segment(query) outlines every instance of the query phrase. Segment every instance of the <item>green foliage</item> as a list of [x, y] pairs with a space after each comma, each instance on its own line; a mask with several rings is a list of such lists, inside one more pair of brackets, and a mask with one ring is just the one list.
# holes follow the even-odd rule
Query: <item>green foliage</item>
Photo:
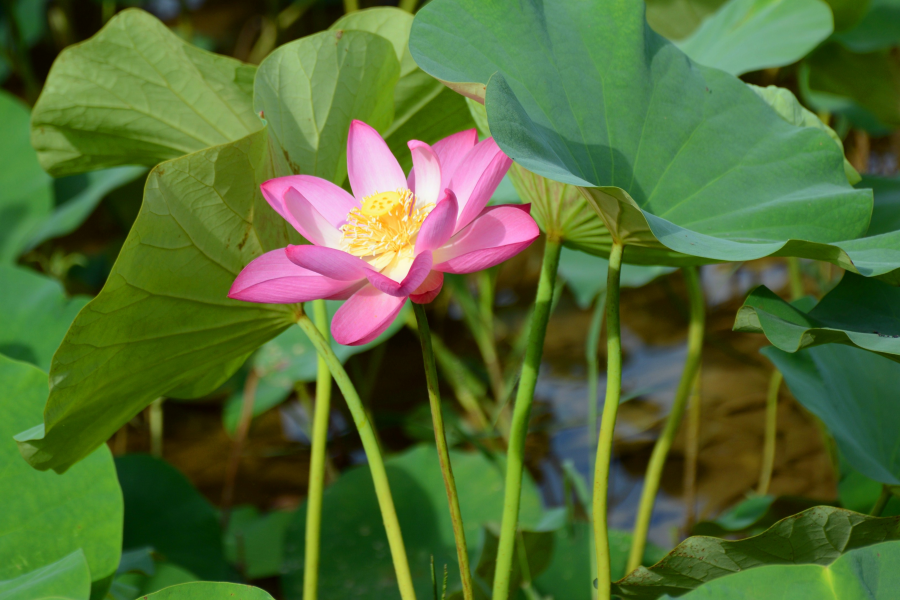
[[712, 15], [705, 19], [691, 35], [677, 43], [678, 47], [697, 63], [720, 69], [734, 75], [739, 75], [752, 71], [791, 64], [802, 58], [833, 32], [833, 12], [823, 0], [730, 0]]
[[245, 585], [214, 582], [194, 582], [172, 586], [145, 597], [143, 600], [218, 600], [225, 598], [232, 600], [273, 600], [271, 595], [261, 589]]
[[254, 579], [279, 575], [283, 572], [285, 533], [294, 516], [293, 512], [285, 511], [277, 511], [261, 514], [253, 505], [235, 508], [230, 515], [228, 531], [225, 538], [225, 553], [228, 560], [234, 566], [248, 579]]
[[[876, 518], [833, 507], [816, 507], [780, 521], [760, 535], [737, 541], [730, 541], [706, 537], [691, 537], [680, 544], [658, 563], [649, 568], [640, 567], [626, 577], [614, 583], [612, 592], [626, 599], [654, 600], [666, 594], [680, 596], [699, 587], [701, 591], [712, 581], [723, 578], [720, 585], [725, 585], [737, 574], [751, 572], [759, 567], [766, 566], [757, 577], [770, 573], [771, 565], [817, 565], [821, 567], [831, 564], [850, 551], [890, 540], [900, 539], [900, 517]], [[686, 597], [734, 597], [728, 594], [708, 596], [701, 595]], [[756, 595], [750, 597], [772, 597], [765, 594]], [[784, 599], [797, 596], [785, 595]], [[710, 586], [710, 590], [722, 588]]]
[[256, 68], [230, 58], [205, 52], [183, 41], [151, 15], [136, 9], [128, 9], [118, 14], [96, 35], [86, 42], [66, 48], [54, 63], [33, 113], [32, 140], [41, 164], [51, 175], [58, 176], [125, 164], [153, 165], [191, 152], [240, 139], [259, 128], [259, 120], [252, 107], [252, 83]]
[[49, 371], [53, 355], [75, 317], [89, 299], [83, 296], [68, 298], [58, 282], [28, 269], [16, 266], [0, 265], [0, 278], [4, 283], [0, 290], [0, 353], [8, 357], [33, 364], [45, 371]]
[[[761, 495], [752, 495], [723, 513], [713, 520], [698, 522], [691, 530], [691, 535], [701, 535], [719, 537], [725, 537], [739, 533], [746, 535], [754, 535], [773, 525], [780, 520], [822, 503], [800, 497]], [[871, 508], [874, 499], [863, 509], [843, 505], [843, 507], [859, 512], [864, 512]]]
[[900, 586], [900, 572], [895, 568], [900, 559], [900, 542], [887, 542], [847, 553], [828, 565], [773, 566], [763, 569], [744, 571], [708, 584], [685, 596], [685, 600], [718, 600], [724, 598], [748, 598], [798, 600], [892, 600]]
[[[854, 26], [848, 30], [835, 35], [835, 38], [852, 51], [864, 53], [895, 46], [900, 40], [900, 3], [896, 0], [871, 0], [867, 2], [856, 2], [856, 12], [862, 12], [862, 16], [857, 16]], [[851, 0], [844, 0], [846, 4]]]
[[656, 31], [668, 39], [677, 40], [687, 37], [701, 24], [703, 20], [717, 11], [728, 0], [646, 0], [646, 17], [649, 24]]
[[834, 250], [822, 244], [863, 235], [872, 211], [868, 191], [850, 189], [844, 175], [842, 154], [825, 132], [788, 125], [742, 82], [720, 71], [692, 65], [677, 49], [646, 27], [640, 4], [625, 0], [597, 3], [555, 3], [541, 11], [525, 8], [515, 21], [502, 20], [491, 5], [468, 0], [435, 0], [419, 11], [411, 33], [410, 49], [421, 67], [443, 81], [486, 86], [485, 102], [492, 132], [502, 148], [523, 167], [548, 178], [583, 187], [612, 235], [630, 246], [626, 260], [654, 265], [752, 259], [775, 253], [831, 259]]
[[[322, 597], [359, 598], [394, 598], [397, 594], [392, 564], [371, 478], [367, 468], [358, 467], [342, 474], [338, 480], [325, 489], [323, 502], [321, 555], [328, 558], [320, 565], [319, 592]], [[450, 589], [459, 588], [459, 580], [455, 549], [445, 490], [435, 448], [428, 446], [418, 446], [385, 462], [418, 597], [428, 597], [432, 588], [430, 561], [432, 554], [438, 569], [444, 564], [450, 565]], [[504, 463], [501, 459], [476, 453], [450, 452], [471, 560], [480, 554], [482, 524], [499, 521], [502, 512]], [[302, 597], [303, 545], [306, 513], [304, 505], [297, 513], [288, 531], [285, 546], [285, 571], [282, 582], [286, 597], [292, 599]], [[520, 526], [533, 529], [542, 516], [540, 492], [527, 475], [523, 484]]]
[[213, 580], [229, 580], [235, 576], [225, 561], [218, 512], [191, 484], [179, 471], [165, 462], [147, 455], [132, 454], [116, 458], [116, 465], [125, 503], [125, 520], [123, 546], [126, 550], [150, 547], [170, 562], [189, 570], [201, 578]]
[[83, 552], [79, 549], [53, 563], [6, 581], [0, 581], [0, 598], [5, 600], [89, 600], [91, 592], [91, 573]]
[[900, 424], [900, 414], [896, 409], [897, 383], [900, 379], [900, 365], [896, 362], [859, 349], [836, 344], [829, 344], [790, 354], [773, 347], [764, 348], [762, 352], [781, 371], [790, 390], [800, 403], [821, 419], [834, 437], [841, 452], [851, 466], [871, 479], [893, 485], [900, 485], [900, 438], [896, 435]]
[[[41, 410], [47, 395], [47, 374], [35, 367], [0, 355], [0, 399], [3, 403], [0, 420], [0, 505], [0, 580], [15, 579], [44, 567], [48, 578], [60, 569], [81, 571], [73, 563], [86, 559], [89, 576], [95, 587], [95, 598], [102, 595], [117, 567], [121, 550], [123, 503], [110, 452], [104, 445], [64, 475], [37, 472], [21, 459], [11, 436], [40, 418]], [[72, 560], [52, 568], [47, 567], [66, 557]], [[84, 558], [71, 558], [71, 553], [81, 550]]]
[[825, 344], [845, 344], [873, 352], [900, 363], [900, 315], [895, 311], [900, 301], [900, 289], [878, 281], [846, 273], [839, 284], [822, 299], [812, 310], [805, 312], [784, 301], [767, 288], [761, 286], [752, 291], [737, 314], [734, 327], [736, 331], [764, 333], [769, 341], [783, 351], [792, 353], [802, 349]]

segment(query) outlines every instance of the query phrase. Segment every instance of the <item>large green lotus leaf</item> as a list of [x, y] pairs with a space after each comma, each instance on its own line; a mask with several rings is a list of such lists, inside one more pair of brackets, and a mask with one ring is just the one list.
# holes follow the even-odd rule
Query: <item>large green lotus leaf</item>
[[79, 549], [53, 563], [12, 579], [0, 582], [0, 600], [89, 600], [91, 592], [91, 575], [89, 566], [83, 552]]
[[649, 24], [656, 31], [668, 39], [677, 40], [687, 37], [700, 26], [704, 19], [716, 12], [728, 0], [646, 0], [646, 17]]
[[835, 439], [841, 452], [852, 467], [869, 478], [892, 485], [900, 485], [900, 436], [896, 435], [900, 427], [900, 412], [896, 408], [897, 384], [900, 379], [900, 363], [859, 349], [838, 344], [829, 344], [790, 354], [770, 346], [761, 351], [782, 373], [789, 388], [798, 401], [823, 421]]
[[829, 565], [774, 566], [738, 573], [703, 586], [691, 593], [684, 596], [685, 600], [719, 600], [723, 599], [770, 600], [894, 600], [900, 585], [900, 542], [886, 542], [877, 545], [849, 552]]
[[0, 265], [0, 281], [4, 282], [0, 290], [0, 353], [14, 359], [34, 364], [45, 371], [49, 371], [53, 355], [79, 311], [90, 299], [84, 295], [68, 298], [62, 286], [56, 281], [26, 268], [9, 265]]
[[238, 272], [258, 254], [287, 244], [287, 224], [265, 203], [257, 185], [270, 175], [265, 127], [244, 139], [184, 156], [155, 167], [147, 179], [143, 206], [101, 293], [80, 312], [55, 355], [50, 373], [51, 390], [44, 416], [44, 424], [18, 436], [22, 453], [35, 468], [63, 471], [97, 447], [152, 400], [160, 396], [195, 397], [212, 391], [237, 369], [248, 354], [295, 322], [296, 306], [243, 303], [226, 298], [228, 291]]
[[385, 38], [393, 44], [400, 66], [399, 79], [394, 90], [394, 120], [389, 126], [381, 130], [389, 147], [406, 171], [411, 168], [411, 155], [407, 145], [408, 140], [416, 139], [431, 144], [449, 135], [473, 126], [472, 120], [467, 111], [464, 99], [418, 68], [408, 49], [409, 32], [413, 22], [413, 15], [406, 11], [392, 7], [377, 7], [347, 14], [334, 23], [330, 29], [367, 31]]
[[151, 15], [135, 8], [119, 12], [99, 33], [85, 42], [71, 46], [62, 52], [53, 65], [32, 116], [32, 140], [42, 166], [54, 176], [58, 176], [126, 164], [152, 165], [188, 153], [239, 139], [258, 129], [258, 118], [252, 107], [252, 85], [255, 68], [230, 58], [206, 52], [182, 40]]
[[20, 458], [12, 435], [38, 420], [48, 392], [46, 373], [30, 364], [19, 362], [0, 355], [0, 466], [0, 536], [0, 580], [13, 579], [56, 562], [80, 549], [86, 558], [92, 580], [102, 596], [119, 563], [122, 535], [123, 503], [110, 451], [105, 446], [98, 449], [64, 475], [36, 471]]
[[277, 176], [303, 173], [318, 176], [341, 185], [346, 175], [346, 142], [351, 120], [355, 118], [366, 121], [375, 128], [383, 129], [391, 123], [393, 110], [393, 91], [399, 72], [399, 65], [392, 45], [382, 37], [359, 31], [334, 31], [315, 34], [281, 46], [268, 56], [259, 67], [254, 84], [254, 107], [266, 117], [275, 147], [272, 152]]
[[192, 582], [168, 587], [158, 592], [145, 596], [141, 600], [273, 600], [272, 596], [260, 588], [239, 584], [215, 582]]
[[[897, 45], [900, 40], [900, 2], [896, 0], [871, 0], [868, 9], [862, 17], [853, 28], [833, 36], [845, 46], [856, 52], [869, 52]], [[865, 9], [866, 3], [859, 2]]]
[[856, 53], [837, 42], [829, 42], [821, 46], [807, 57], [803, 63], [800, 75], [801, 90], [811, 105], [817, 109], [847, 116], [853, 124], [876, 134], [885, 134], [900, 124], [900, 62], [890, 49], [880, 49], [865, 53]]
[[821, 0], [730, 0], [706, 20], [688, 37], [678, 42], [678, 47], [697, 63], [717, 68], [735, 75], [757, 70], [788, 65], [802, 58], [833, 32], [833, 16], [830, 7]]
[[30, 145], [30, 113], [26, 106], [10, 94], [0, 91], [0, 120], [3, 124], [3, 142], [0, 146], [0, 163], [3, 167], [0, 171], [0, 263], [12, 263], [27, 245], [32, 231], [51, 213], [53, 206], [53, 190], [51, 178], [44, 173]]
[[[737, 534], [754, 535], [773, 525], [778, 521], [802, 511], [817, 506], [820, 502], [803, 497], [791, 496], [752, 495], [718, 516], [713, 520], [697, 522], [691, 529], [691, 535], [700, 535], [718, 537], [725, 537]], [[874, 498], [864, 508], [860, 509], [842, 503], [842, 507], [857, 511], [868, 511], [874, 505]], [[877, 496], [882, 488], [878, 485]]]
[[540, 6], [525, 3], [512, 19], [501, 3], [481, 3], [474, 0], [433, 0], [418, 13], [411, 34], [410, 48], [420, 67], [443, 81], [462, 83], [471, 95], [487, 84], [485, 103], [493, 135], [503, 150], [526, 169], [554, 180], [581, 186], [615, 238], [632, 247], [626, 255], [626, 261], [660, 264], [747, 260], [777, 253], [831, 259], [836, 251], [822, 243], [855, 238], [865, 232], [872, 208], [870, 191], [850, 189], [843, 172], [843, 155], [825, 132], [789, 125], [741, 81], [719, 70], [696, 65], [645, 24], [641, 2], [583, 0]]
[[832, 10], [834, 17], [834, 28], [836, 32], [842, 32], [850, 29], [857, 25], [867, 12], [873, 0], [825, 0]]
[[285, 533], [290, 523], [294, 518], [293, 511], [273, 511], [262, 515], [254, 506], [244, 506], [236, 508], [231, 512], [228, 529], [224, 542], [226, 557], [232, 565], [239, 566], [243, 575], [250, 580], [281, 575], [284, 562], [284, 543]]
[[[900, 539], [900, 517], [877, 518], [834, 507], [819, 506], [783, 519], [761, 534], [737, 542], [702, 536], [688, 538], [652, 567], [640, 567], [612, 585], [612, 592], [624, 599], [654, 600], [664, 595], [680, 596], [714, 580], [772, 565], [829, 565], [850, 551], [890, 540]], [[772, 598], [765, 595], [744, 598]], [[725, 595], [719, 598], [732, 598], [737, 597]]]
[[[257, 371], [259, 376], [252, 413], [255, 417], [280, 404], [289, 396], [296, 382], [311, 382], [317, 378], [318, 356], [312, 343], [299, 327], [290, 327], [262, 346], [252, 359], [252, 365]], [[375, 347], [385, 342], [404, 326], [410, 308], [407, 304], [389, 327], [373, 341], [359, 346], [345, 346], [331, 340], [331, 346], [339, 360], [344, 363], [351, 357]], [[223, 422], [227, 431], [232, 432], [236, 430], [243, 400], [243, 385], [239, 390], [229, 397], [223, 409]], [[339, 301], [326, 301], [330, 321], [343, 302]]]
[[783, 300], [766, 287], [760, 286], [752, 291], [737, 314], [734, 329], [741, 332], [763, 333], [772, 344], [783, 351], [793, 353], [805, 348], [834, 343], [845, 344], [873, 352], [900, 363], [900, 288], [847, 272], [839, 284], [824, 297], [812, 310], [805, 312]]
[[[323, 598], [399, 598], [389, 550], [370, 474], [366, 467], [357, 467], [341, 475], [340, 479], [325, 490], [322, 520], [322, 556], [329, 558], [320, 565], [319, 592]], [[409, 559], [417, 595], [422, 598], [431, 598], [431, 555], [438, 570], [447, 563], [451, 590], [460, 585], [451, 522], [437, 455], [433, 446], [418, 446], [385, 462]], [[479, 555], [482, 523], [499, 522], [502, 513], [504, 461], [490, 459], [479, 453], [451, 452], [451, 460], [458, 490], [470, 556], [473, 563]], [[282, 582], [286, 598], [290, 600], [302, 598], [303, 558], [306, 512], [304, 504], [296, 514], [285, 541], [285, 571]], [[523, 528], [533, 528], [542, 517], [540, 493], [532, 480], [527, 476], [523, 483], [520, 523]]]
[[[559, 265], [559, 273], [572, 292], [580, 308], [586, 309], [600, 293], [606, 290], [608, 266], [608, 260], [567, 248], [562, 248]], [[675, 269], [669, 267], [634, 265], [626, 264], [621, 267], [620, 282], [621, 287], [639, 288], [643, 286], [662, 275], [670, 273]]]
[[204, 579], [227, 580], [233, 577], [233, 573], [225, 561], [218, 512], [191, 484], [185, 476], [166, 462], [148, 455], [134, 454], [118, 457], [115, 461], [125, 503], [123, 547], [127, 550], [150, 546], [169, 561], [187, 569]]

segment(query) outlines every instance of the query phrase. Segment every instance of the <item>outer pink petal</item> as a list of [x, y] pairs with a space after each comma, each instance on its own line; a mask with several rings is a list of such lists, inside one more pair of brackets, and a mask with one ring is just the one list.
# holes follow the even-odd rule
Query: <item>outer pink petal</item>
[[398, 297], [407, 297], [421, 285], [427, 278], [432, 266], [432, 254], [429, 250], [417, 255], [402, 282], [398, 282], [376, 271], [370, 269], [366, 271], [366, 276], [371, 284], [383, 293]]
[[435, 143], [432, 147], [440, 162], [441, 168], [441, 190], [448, 188], [454, 174], [465, 157], [478, 141], [478, 134], [476, 129], [470, 129], [447, 137]]
[[306, 198], [325, 219], [335, 227], [339, 227], [345, 221], [347, 214], [359, 204], [351, 195], [338, 186], [324, 179], [306, 175], [295, 175], [268, 180], [261, 185], [261, 191], [268, 202], [281, 216], [293, 224], [284, 202], [285, 193], [289, 188], [293, 188]]
[[456, 193], [459, 204], [459, 215], [456, 225], [457, 232], [470, 223], [484, 208], [513, 162], [501, 151], [491, 137], [479, 143], [467, 156], [460, 166], [451, 183], [451, 188]]
[[344, 305], [340, 307], [333, 317], [331, 327], [332, 336], [338, 343], [346, 345], [361, 345], [372, 341], [387, 329], [394, 320], [406, 301], [406, 297], [398, 297], [385, 294], [371, 285], [366, 285], [352, 296]]
[[458, 210], [458, 205], [455, 195], [451, 190], [447, 189], [443, 198], [425, 219], [417, 235], [415, 246], [415, 252], [421, 252], [438, 248], [444, 245], [450, 238], [454, 232]]
[[410, 299], [415, 303], [420, 304], [427, 304], [434, 300], [440, 292], [442, 288], [444, 277], [443, 273], [438, 271], [431, 271], [425, 281], [410, 295]]
[[413, 166], [408, 179], [408, 186], [415, 194], [418, 202], [422, 204], [437, 204], [441, 187], [441, 167], [437, 155], [429, 145], [416, 140], [412, 140], [407, 143], [411, 151]]
[[312, 243], [318, 246], [336, 247], [340, 244], [341, 232], [321, 214], [309, 200], [294, 188], [288, 188], [284, 195], [284, 201], [288, 212], [293, 218], [292, 222], [300, 234]]
[[348, 175], [354, 196], [359, 200], [377, 192], [391, 191], [406, 187], [407, 181], [402, 169], [382, 138], [375, 129], [359, 120], [354, 120], [350, 125], [348, 140]]
[[338, 249], [320, 246], [304, 245], [289, 245], [286, 249], [287, 258], [293, 263], [311, 271], [339, 281], [357, 281], [365, 278], [369, 269], [367, 263], [360, 258]]
[[288, 304], [308, 301], [318, 299], [339, 297], [342, 293], [356, 285], [352, 282], [334, 280], [300, 267], [288, 260], [284, 248], [268, 252], [256, 258], [244, 268], [235, 280], [228, 295], [229, 298], [250, 302]]
[[522, 251], [538, 237], [539, 229], [529, 214], [530, 205], [501, 205], [486, 208], [471, 224], [452, 238], [448, 244], [434, 252], [434, 269], [447, 273], [467, 273], [482, 270], [503, 262]]

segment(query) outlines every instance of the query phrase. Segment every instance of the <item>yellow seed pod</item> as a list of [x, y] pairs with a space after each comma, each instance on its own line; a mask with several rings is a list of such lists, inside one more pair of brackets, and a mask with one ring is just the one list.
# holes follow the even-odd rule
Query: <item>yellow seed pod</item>
[[379, 217], [387, 214], [396, 206], [401, 202], [401, 196], [398, 192], [392, 191], [375, 194], [364, 198], [362, 203], [361, 210], [362, 214], [372, 217]]

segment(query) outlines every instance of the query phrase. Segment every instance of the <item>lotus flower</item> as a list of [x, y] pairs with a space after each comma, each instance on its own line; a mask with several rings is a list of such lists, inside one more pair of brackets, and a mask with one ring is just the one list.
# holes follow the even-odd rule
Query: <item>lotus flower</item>
[[408, 298], [417, 303], [430, 303], [441, 290], [444, 273], [469, 273], [494, 266], [521, 252], [540, 234], [527, 205], [485, 206], [512, 163], [491, 138], [478, 142], [476, 129], [453, 134], [431, 146], [419, 141], [408, 142], [414, 165], [408, 179], [379, 133], [362, 121], [353, 121], [349, 129], [347, 162], [352, 195], [325, 179], [305, 175], [287, 176], [266, 181], [260, 188], [268, 203], [311, 244], [290, 246], [265, 253], [248, 264], [234, 281], [229, 298], [260, 303], [296, 303], [319, 299], [347, 299], [333, 317], [331, 329], [334, 339], [344, 345], [359, 345], [372, 341], [392, 323]]

